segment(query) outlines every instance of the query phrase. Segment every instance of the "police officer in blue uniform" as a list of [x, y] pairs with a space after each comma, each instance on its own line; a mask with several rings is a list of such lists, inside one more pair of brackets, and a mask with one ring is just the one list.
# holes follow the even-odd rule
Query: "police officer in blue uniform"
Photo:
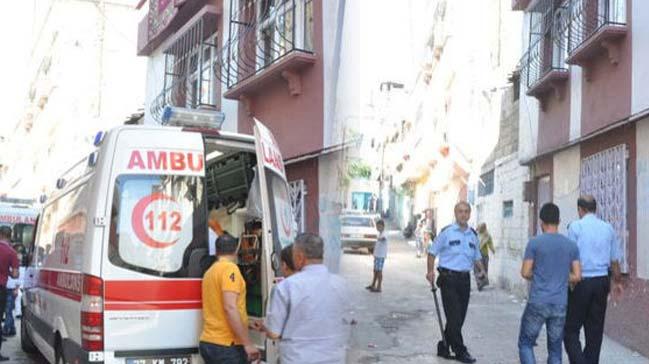
[[[439, 258], [438, 266], [439, 276], [436, 283], [441, 290], [442, 301], [446, 318], [445, 336], [448, 347], [438, 343], [438, 351], [437, 355], [449, 359], [454, 359], [463, 363], [472, 363], [476, 361], [470, 354], [464, 344], [461, 331], [467, 312], [470, 295], [470, 273], [475, 266], [478, 270], [478, 277], [484, 277], [484, 268], [481, 262], [481, 254], [479, 248], [479, 241], [476, 231], [468, 226], [471, 210], [470, 205], [466, 202], [460, 202], [454, 207], [456, 222], [442, 229], [429, 249], [428, 254], [428, 268], [427, 279], [432, 285], [435, 280], [435, 258]], [[450, 356], [449, 346], [456, 356]]]
[[[577, 243], [582, 267], [582, 280], [569, 293], [564, 338], [564, 345], [571, 364], [598, 364], [603, 336], [604, 324], [608, 298], [611, 285], [609, 277], [612, 273], [614, 298], [622, 292], [622, 279], [619, 262], [621, 255], [616, 234], [612, 226], [596, 216], [597, 203], [593, 196], [586, 195], [580, 197], [577, 202], [578, 212], [580, 219], [569, 224], [568, 229], [568, 237]], [[583, 350], [580, 340], [580, 331], [583, 326], [586, 340]]]

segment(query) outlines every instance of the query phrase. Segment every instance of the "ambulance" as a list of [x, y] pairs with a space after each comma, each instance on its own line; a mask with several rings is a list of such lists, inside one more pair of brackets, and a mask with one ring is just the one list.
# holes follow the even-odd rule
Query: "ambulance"
[[30, 244], [33, 239], [34, 226], [38, 215], [38, 210], [30, 205], [22, 202], [12, 202], [10, 198], [0, 202], [0, 226], [9, 226], [12, 230], [12, 234], [11, 243], [20, 244], [26, 247]]
[[[292, 242], [296, 232], [282, 156], [272, 132], [256, 119], [253, 136], [225, 132], [213, 127], [212, 119], [204, 119], [202, 114], [175, 109], [166, 126], [125, 125], [97, 135], [94, 151], [64, 174], [57, 182], [57, 191], [46, 200], [38, 223], [27, 269], [21, 326], [21, 346], [25, 352], [40, 352], [50, 363], [201, 364], [198, 346], [202, 325], [201, 277], [214, 260], [214, 243], [207, 236], [225, 232], [240, 238], [239, 264], [247, 285], [247, 310], [251, 319], [264, 319], [271, 288], [280, 276], [278, 256], [281, 249]], [[252, 338], [267, 363], [277, 363], [277, 344], [252, 330]], [[208, 231], [215, 224], [219, 232]]]

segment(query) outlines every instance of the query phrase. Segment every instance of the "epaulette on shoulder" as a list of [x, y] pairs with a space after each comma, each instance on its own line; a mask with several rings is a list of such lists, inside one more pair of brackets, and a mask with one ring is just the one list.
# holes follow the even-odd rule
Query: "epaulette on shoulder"
[[473, 228], [470, 228], [470, 229], [475, 236], [477, 237], [478, 235], [477, 231]]
[[446, 226], [440, 230], [440, 233], [444, 232], [446, 230], [452, 226], [454, 225], [452, 224], [450, 224]]

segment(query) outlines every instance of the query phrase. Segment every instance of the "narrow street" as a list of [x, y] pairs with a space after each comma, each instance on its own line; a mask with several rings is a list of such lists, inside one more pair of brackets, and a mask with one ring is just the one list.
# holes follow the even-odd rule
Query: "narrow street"
[[[393, 230], [390, 234], [389, 254], [385, 264], [383, 293], [370, 293], [364, 289], [371, 279], [372, 257], [362, 252], [347, 252], [342, 259], [341, 271], [351, 286], [355, 319], [357, 323], [352, 330], [351, 347], [348, 363], [362, 363], [454, 363], [435, 356], [436, 345], [440, 337], [433, 300], [425, 279], [425, 258], [418, 259], [415, 255], [415, 249], [402, 239], [399, 232]], [[463, 331], [466, 344], [479, 363], [498, 364], [518, 363], [517, 342], [519, 325], [524, 303], [498, 289], [488, 287], [481, 293], [473, 289], [466, 323]], [[648, 364], [649, 359], [627, 349], [606, 336], [603, 346], [601, 364]], [[546, 362], [545, 334], [541, 334], [536, 351], [538, 363]]]

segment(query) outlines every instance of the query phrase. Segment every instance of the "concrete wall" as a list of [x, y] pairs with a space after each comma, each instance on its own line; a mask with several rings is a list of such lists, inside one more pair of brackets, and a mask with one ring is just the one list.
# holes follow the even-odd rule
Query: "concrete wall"
[[[493, 195], [477, 198], [477, 212], [476, 221], [486, 223], [494, 241], [496, 252], [491, 259], [489, 273], [491, 281], [521, 297], [527, 296], [527, 284], [520, 276], [520, 267], [524, 250], [528, 240], [528, 232], [529, 208], [528, 203], [523, 202], [523, 182], [529, 179], [529, 168], [520, 165], [516, 154], [512, 154], [495, 162], [494, 182], [495, 186]], [[503, 201], [513, 201], [513, 217], [503, 218]]]
[[[636, 125], [637, 155], [637, 235], [640, 237], [649, 237], [649, 138], [649, 119], [645, 119]], [[649, 279], [649, 240], [645, 238], [640, 238], [637, 243], [637, 273], [639, 278]]]
[[537, 151], [540, 154], [552, 150], [567, 143], [569, 139], [571, 119], [571, 98], [567, 96], [571, 94], [572, 85], [568, 79], [562, 86], [564, 95], [560, 99], [552, 92], [544, 96], [544, 100], [545, 108], [539, 110], [538, 144]]
[[[319, 189], [317, 198], [318, 210], [318, 214], [315, 224], [325, 243], [325, 250], [324, 261], [330, 271], [335, 273], [339, 272], [340, 259], [342, 254], [340, 239], [340, 222], [341, 202], [342, 200], [339, 177], [342, 166], [342, 152], [331, 153], [318, 158], [318, 181]], [[309, 217], [309, 221], [313, 220]]]
[[633, 17], [633, 21], [631, 26], [633, 55], [632, 56], [632, 87], [631, 112], [636, 113], [649, 108], [649, 88], [646, 86], [649, 85], [649, 54], [649, 2], [641, 0], [632, 0], [631, 3]]
[[582, 106], [581, 99], [582, 82], [583, 76], [581, 67], [577, 66], [570, 66], [570, 81], [571, 86], [570, 101], [570, 115], [569, 138], [570, 141], [577, 139], [581, 136], [581, 116], [582, 112], [581, 107]]
[[570, 222], [578, 219], [576, 203], [579, 196], [581, 155], [580, 152], [580, 145], [575, 146], [555, 154], [554, 153], [553, 170], [554, 183], [553, 188], [553, 201], [560, 209], [561, 222], [560, 229], [560, 233], [567, 233], [567, 226]]
[[[539, 122], [539, 103], [537, 99], [526, 95], [527, 89], [527, 85], [526, 80], [521, 79], [520, 85], [519, 108], [519, 158], [522, 160], [528, 160], [536, 155], [537, 149]], [[530, 13], [524, 13], [522, 32], [521, 33], [523, 49], [527, 49], [529, 41], [529, 26], [524, 26], [529, 24], [530, 18]]]

